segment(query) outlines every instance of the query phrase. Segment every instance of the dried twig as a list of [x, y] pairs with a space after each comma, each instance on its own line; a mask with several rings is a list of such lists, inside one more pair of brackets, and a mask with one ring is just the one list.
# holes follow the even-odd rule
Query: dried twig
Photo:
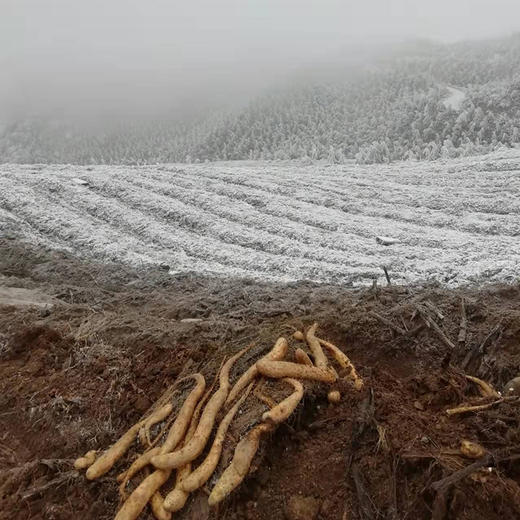
[[490, 403], [480, 405], [470, 406], [463, 406], [446, 410], [446, 414], [450, 416], [452, 415], [456, 415], [465, 413], [482, 411], [508, 401], [515, 401], [519, 399], [516, 395], [512, 397], [507, 397], [501, 398]]
[[397, 325], [396, 325], [386, 318], [380, 315], [374, 311], [370, 311], [370, 315], [376, 318], [383, 323], [392, 329], [392, 330], [401, 335], [405, 335], [406, 331], [402, 328]]
[[386, 266], [384, 266], [382, 267], [387, 281], [388, 286], [390, 286], [392, 285], [390, 277], [387, 269]]
[[476, 346], [467, 353], [461, 365], [464, 371], [477, 356], [482, 356], [485, 352], [488, 346], [494, 338], [501, 330], [501, 322], [499, 322], [484, 339], [478, 347]]
[[440, 338], [450, 349], [454, 349], [455, 346], [440, 327], [431, 316], [429, 316], [425, 309], [417, 305], [417, 309], [422, 318], [425, 322], [427, 326], [432, 328], [437, 334]]

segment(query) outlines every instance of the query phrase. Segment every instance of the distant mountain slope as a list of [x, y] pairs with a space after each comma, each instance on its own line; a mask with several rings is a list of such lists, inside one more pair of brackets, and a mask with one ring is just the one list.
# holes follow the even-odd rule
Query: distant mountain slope
[[[520, 34], [505, 39], [445, 45], [417, 42], [399, 46], [371, 58], [355, 68], [340, 65], [252, 100], [248, 106], [225, 114], [213, 115], [181, 126], [169, 121], [126, 124], [103, 132], [74, 127], [63, 122], [35, 120], [16, 121], [6, 127], [0, 135], [0, 162], [49, 162], [142, 164], [159, 162], [249, 159], [290, 159], [299, 158], [324, 159], [333, 162], [355, 159], [361, 163], [383, 162], [402, 159], [431, 159], [487, 152], [499, 146], [509, 146], [520, 141]], [[464, 98], [455, 105], [447, 101], [454, 92], [449, 88], [464, 92]]]

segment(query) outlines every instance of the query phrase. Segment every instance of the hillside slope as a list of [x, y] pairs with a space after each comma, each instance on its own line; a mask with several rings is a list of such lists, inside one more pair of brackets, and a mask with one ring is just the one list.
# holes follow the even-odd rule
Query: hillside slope
[[[204, 115], [181, 123], [164, 117], [161, 121], [131, 120], [91, 126], [59, 119], [28, 118], [11, 122], [0, 134], [0, 162], [102, 164], [135, 164], [252, 159], [323, 159], [333, 163], [355, 158], [360, 163], [384, 162], [403, 159], [432, 159], [484, 153], [503, 145], [510, 146], [520, 140], [520, 34], [505, 39], [444, 45], [418, 42], [369, 53], [366, 57], [354, 56], [358, 51], [352, 50], [332, 66], [321, 66], [311, 73], [295, 78], [291, 84], [279, 87], [251, 101], [248, 105]], [[454, 89], [460, 94], [456, 105], [449, 102]]]
[[[520, 260], [520, 200], [520, 151], [507, 150], [482, 158], [376, 166], [303, 166], [260, 163], [125, 167], [121, 166], [0, 166], [0, 228], [16, 237], [104, 261], [117, 261], [135, 265], [165, 264], [175, 273], [192, 272], [287, 282], [299, 280], [348, 284], [370, 284], [374, 278], [383, 278], [382, 265], [387, 266], [394, 281], [404, 283], [434, 280], [454, 285], [487, 281], [513, 282], [517, 279]], [[401, 242], [387, 247], [375, 240], [380, 235], [396, 238]]]

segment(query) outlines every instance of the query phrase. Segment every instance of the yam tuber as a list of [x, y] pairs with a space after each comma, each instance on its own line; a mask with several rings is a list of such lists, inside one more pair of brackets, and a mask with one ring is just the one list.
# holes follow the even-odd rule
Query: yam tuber
[[[255, 363], [244, 372], [234, 385], [229, 394], [226, 401], [226, 405], [232, 403], [237, 397], [258, 374], [257, 364]], [[279, 337], [271, 351], [260, 359], [281, 360], [286, 356], [288, 348], [288, 341], [283, 337]]]
[[156, 491], [152, 496], [150, 500], [150, 504], [152, 511], [154, 515], [157, 520], [169, 520], [172, 518], [172, 514], [164, 508], [164, 500], [160, 492]]
[[119, 491], [122, 499], [126, 499], [126, 487], [128, 482], [140, 471], [150, 464], [152, 457], [160, 453], [160, 447], [154, 447], [141, 455], [134, 461], [126, 471], [117, 476], [116, 480], [120, 483]]
[[308, 366], [314, 366], [311, 360], [305, 351], [304, 352], [301, 348], [297, 348], [294, 355], [296, 363]]
[[481, 379], [469, 375], [465, 375], [466, 378], [471, 381], [478, 385], [480, 393], [483, 397], [487, 397], [500, 398], [500, 394], [490, 385]]
[[265, 433], [272, 431], [274, 427], [272, 424], [262, 423], [248, 432], [246, 436], [240, 440], [235, 449], [233, 458], [230, 464], [224, 471], [214, 486], [208, 499], [208, 505], [213, 506], [224, 500], [236, 487], [238, 487], [247, 475], [252, 461], [258, 449], [261, 435]]
[[[349, 372], [347, 377], [352, 380], [353, 385], [356, 390], [361, 390], [363, 386], [363, 380], [359, 376], [354, 366], [348, 357], [335, 345], [325, 340], [316, 337], [320, 344], [328, 350], [332, 355], [341, 367]], [[302, 341], [305, 339], [304, 335], [301, 331], [297, 331], [292, 335], [296, 339]]]
[[[159, 492], [160, 487], [168, 480], [171, 474], [171, 470], [164, 470], [158, 469], [146, 477], [127, 499], [116, 516], [116, 520], [134, 520], [141, 512], [149, 501], [156, 516], [166, 517], [171, 514], [164, 509], [164, 504]], [[209, 391], [195, 406], [195, 410], [187, 419], [189, 422], [189, 427], [185, 437], [184, 443], [188, 443], [196, 429], [200, 412], [205, 401], [209, 395]], [[205, 384], [205, 380], [199, 373], [192, 376], [198, 382], [181, 408], [189, 411], [194, 403], [194, 399], [191, 400], [189, 406], [185, 406], [189, 399], [195, 395], [200, 396], [200, 388], [204, 392]], [[160, 454], [165, 445], [148, 451], [155, 453], [156, 449]], [[186, 416], [183, 416], [182, 422], [186, 421]], [[187, 471], [191, 469], [188, 466]]]
[[153, 412], [144, 422], [139, 432], [139, 437], [142, 444], [147, 446], [151, 446], [150, 431], [151, 427], [158, 423], [162, 422], [172, 412], [173, 408], [172, 403], [167, 403], [162, 406]]
[[83, 456], [78, 458], [74, 463], [74, 468], [78, 470], [83, 469], [85, 469], [89, 467], [95, 462], [97, 454], [97, 450], [90, 450]]
[[462, 440], [461, 443], [460, 450], [461, 454], [468, 458], [475, 459], [480, 458], [486, 454], [486, 450], [479, 444], [471, 441], [466, 440]]
[[306, 335], [306, 339], [310, 349], [314, 357], [315, 366], [322, 369], [326, 369], [328, 365], [328, 360], [321, 347], [320, 341], [316, 338], [315, 333], [319, 323], [314, 323], [307, 331]]
[[337, 390], [332, 390], [328, 392], [327, 398], [330, 404], [336, 404], [340, 402], [341, 398], [341, 393]]
[[175, 421], [171, 428], [165, 441], [161, 448], [161, 453], [167, 453], [175, 449], [185, 435], [191, 421], [195, 407], [203, 394], [206, 386], [205, 380], [202, 374], [197, 373], [188, 377], [195, 379], [195, 386], [188, 396], [183, 404]]
[[229, 373], [235, 361], [241, 357], [250, 347], [246, 347], [229, 359], [224, 365], [220, 373], [220, 387], [210, 399], [205, 407], [193, 438], [183, 447], [171, 453], [162, 453], [152, 458], [151, 462], [156, 467], [160, 469], [171, 469], [178, 468], [193, 460], [201, 454], [210, 436], [215, 420], [216, 416], [225, 402], [229, 392]]
[[171, 473], [170, 471], [156, 470], [142, 481], [123, 504], [122, 506], [116, 515], [115, 520], [135, 520], [142, 511], [153, 496], [168, 479]]
[[334, 383], [337, 378], [337, 374], [329, 367], [325, 369], [317, 367], [312, 367], [291, 362], [281, 361], [274, 361], [262, 359], [257, 362], [259, 373], [267, 377], [276, 378], [283, 378], [288, 377], [298, 379], [306, 379], [324, 382], [327, 383]]
[[99, 457], [88, 469], [86, 473], [87, 479], [92, 480], [98, 478], [108, 472], [113, 466], [124, 454], [129, 448], [134, 441], [144, 421], [140, 421], [134, 425], [114, 444]]
[[227, 431], [237, 411], [251, 390], [252, 382], [247, 390], [231, 409], [230, 409], [221, 422], [218, 428], [210, 450], [203, 462], [192, 472], [177, 482], [175, 488], [165, 497], [164, 507], [169, 511], [174, 512], [180, 510], [184, 505], [190, 493], [204, 485], [209, 479], [213, 473], [220, 459], [223, 445]]
[[293, 386], [294, 392], [269, 411], [264, 413], [262, 417], [262, 420], [267, 423], [279, 424], [287, 419], [294, 411], [303, 397], [304, 393], [303, 385], [295, 379], [285, 378], [282, 381]]

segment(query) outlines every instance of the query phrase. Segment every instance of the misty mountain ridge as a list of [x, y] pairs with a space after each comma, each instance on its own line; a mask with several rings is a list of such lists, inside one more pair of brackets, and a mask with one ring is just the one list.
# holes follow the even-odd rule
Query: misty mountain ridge
[[446, 44], [423, 41], [408, 42], [390, 47], [352, 48], [345, 50], [349, 55], [335, 56], [252, 99], [248, 103], [183, 114], [182, 118], [164, 114], [161, 118], [129, 117], [122, 120], [86, 123], [72, 118], [24, 117], [0, 126], [0, 162], [103, 164], [135, 164], [253, 159], [264, 160], [304, 159], [337, 162], [355, 160], [361, 163], [385, 162], [406, 159], [426, 160], [484, 153], [501, 146], [512, 146], [520, 141], [520, 34], [502, 39]]

